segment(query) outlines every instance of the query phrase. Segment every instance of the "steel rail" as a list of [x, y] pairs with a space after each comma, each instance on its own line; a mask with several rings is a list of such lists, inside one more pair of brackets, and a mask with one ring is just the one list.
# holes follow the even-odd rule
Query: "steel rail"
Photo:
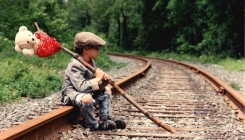
[[[22, 124], [16, 126], [8, 129], [0, 133], [0, 140], [14, 140], [12, 139], [24, 140], [28, 139], [37, 140], [46, 138], [48, 135], [50, 139], [51, 137], [55, 139], [58, 137], [58, 132], [63, 131], [71, 130], [72, 128], [72, 124], [67, 118], [71, 117], [72, 113], [74, 109], [72, 106], [63, 106], [59, 108], [43, 115], [27, 121], [22, 123]], [[122, 85], [126, 83], [132, 79], [136, 78], [142, 75], [144, 75], [144, 73], [151, 65], [151, 63], [147, 60], [143, 58], [135, 57], [130, 57], [146, 62], [146, 64], [143, 68], [136, 72], [115, 82], [118, 85]], [[112, 89], [114, 87], [110, 86], [111, 90]]]
[[69, 129], [69, 125], [68, 128], [67, 125], [68, 123], [66, 118], [69, 113], [72, 112], [73, 107], [71, 106], [65, 106], [58, 109], [52, 111], [36, 118], [29, 120], [21, 124], [6, 130], [1, 133], [0, 134], [0, 139], [3, 140], [11, 140], [16, 139], [20, 140], [31, 139], [42, 139], [44, 135], [48, 135], [56, 132], [60, 130], [60, 129], [64, 129], [64, 127], [66, 127]]
[[[173, 63], [178, 64], [182, 66], [191, 70], [205, 79], [215, 90], [217, 94], [223, 95], [225, 102], [227, 102], [236, 113], [240, 120], [244, 123], [245, 123], [245, 97], [237, 91], [232, 88], [224, 82], [218, 78], [211, 74], [201, 69], [191, 65], [173, 60], [164, 59], [151, 57], [143, 56], [137, 56], [139, 57], [152, 59], [164, 61]], [[113, 54], [115, 55], [115, 53], [114, 53], [107, 53], [112, 55]], [[116, 55], [122, 56], [122, 54], [118, 54]], [[132, 54], [127, 56], [131, 56], [132, 58]], [[135, 54], [134, 56], [136, 56]]]

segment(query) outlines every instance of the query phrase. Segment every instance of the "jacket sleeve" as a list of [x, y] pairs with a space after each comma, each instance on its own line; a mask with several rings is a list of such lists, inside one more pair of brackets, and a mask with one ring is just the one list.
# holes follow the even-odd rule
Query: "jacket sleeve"
[[79, 63], [73, 63], [75, 64], [71, 66], [69, 73], [69, 77], [74, 87], [76, 88], [77, 92], [87, 93], [90, 92], [97, 90], [99, 90], [99, 86], [97, 81], [94, 78], [93, 73], [92, 73], [84, 66]]

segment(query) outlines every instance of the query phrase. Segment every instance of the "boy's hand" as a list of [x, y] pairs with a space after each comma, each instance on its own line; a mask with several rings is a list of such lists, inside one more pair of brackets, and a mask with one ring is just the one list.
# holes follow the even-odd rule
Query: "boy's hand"
[[104, 76], [105, 74], [101, 69], [97, 68], [94, 75], [98, 82], [100, 82]]
[[110, 80], [112, 80], [112, 78], [108, 75], [105, 73], [103, 79], [102, 80], [102, 84], [104, 87], [108, 85]]
[[99, 90], [104, 90], [107, 85], [109, 84], [109, 80], [111, 80], [111, 77], [105, 73], [103, 79], [102, 77], [102, 82], [99, 88], [101, 89]]
[[103, 76], [102, 82], [105, 81], [103, 82], [107, 82], [107, 85], [112, 78], [108, 75], [109, 74], [104, 73], [104, 78]]

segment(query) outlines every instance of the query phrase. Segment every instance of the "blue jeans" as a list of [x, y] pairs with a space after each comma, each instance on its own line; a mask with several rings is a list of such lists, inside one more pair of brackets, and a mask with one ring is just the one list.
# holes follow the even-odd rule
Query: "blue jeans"
[[105, 121], [103, 120], [108, 120], [111, 116], [110, 112], [111, 96], [108, 92], [105, 91], [103, 95], [99, 94], [98, 95], [91, 103], [85, 105], [81, 105], [81, 99], [84, 94], [85, 96], [85, 93], [79, 94], [78, 98], [80, 98], [80, 102], [76, 97], [76, 105], [78, 105], [83, 116], [86, 121], [86, 127], [91, 128], [97, 129], [99, 127], [98, 120], [95, 118], [94, 113], [94, 105], [98, 104], [99, 106], [99, 119]]

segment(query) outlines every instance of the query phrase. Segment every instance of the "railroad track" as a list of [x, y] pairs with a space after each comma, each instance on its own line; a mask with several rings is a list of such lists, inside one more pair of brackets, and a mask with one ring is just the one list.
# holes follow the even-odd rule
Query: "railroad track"
[[[146, 57], [142, 58], [136, 57], [145, 63], [140, 70], [119, 78], [115, 78], [116, 82], [141, 105], [164, 123], [174, 128], [177, 132], [171, 133], [160, 127], [158, 127], [121, 96], [117, 94], [115, 90], [113, 91], [114, 97], [112, 103], [112, 113], [115, 119], [124, 119], [127, 123], [127, 128], [122, 130], [110, 131], [95, 131], [91, 132], [83, 129], [76, 124], [79, 118], [79, 114], [75, 114], [76, 110], [69, 106], [61, 106], [55, 110], [33, 119], [0, 133], [0, 139], [43, 139], [47, 138], [52, 139], [80, 138], [97, 139], [127, 139], [131, 138], [160, 139], [164, 138], [169, 139], [231, 139], [233, 138], [238, 139], [244, 137], [244, 107], [245, 105], [243, 97], [231, 88], [215, 77], [208, 73], [195, 67], [175, 61], [149, 58]], [[148, 70], [151, 61], [152, 68]], [[68, 120], [76, 120], [74, 123]], [[124, 56], [120, 54], [113, 55]], [[126, 56], [134, 58], [133, 56]], [[144, 79], [140, 77], [145, 76]]]

